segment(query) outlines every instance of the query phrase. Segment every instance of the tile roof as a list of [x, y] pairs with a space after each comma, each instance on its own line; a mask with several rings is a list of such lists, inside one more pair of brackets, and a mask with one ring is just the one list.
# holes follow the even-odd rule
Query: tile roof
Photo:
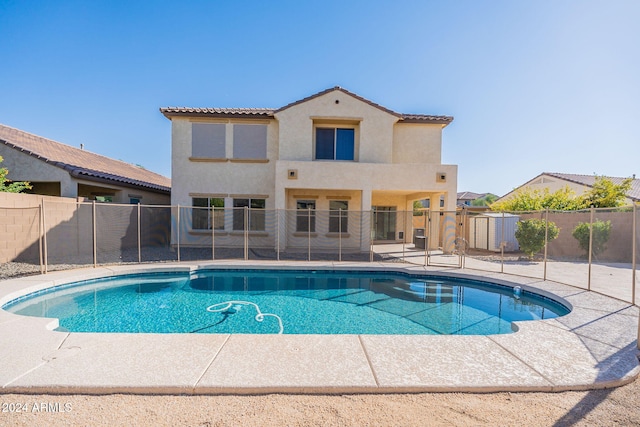
[[160, 108], [160, 110], [165, 117], [169, 118], [175, 116], [188, 116], [192, 117], [196, 116], [210, 116], [230, 118], [235, 117], [253, 117], [272, 118], [275, 111], [274, 109], [262, 108], [201, 108], [179, 107], [167, 107], [165, 108]]
[[[586, 175], [574, 174], [556, 173], [544, 172], [543, 175], [551, 176], [586, 186], [592, 187], [595, 182], [597, 175]], [[640, 201], [640, 179], [636, 179], [634, 174], [630, 189], [627, 193], [627, 197], [635, 201]], [[627, 178], [621, 177], [613, 177], [605, 176], [610, 180], [617, 185], [621, 184]]]
[[481, 194], [472, 192], [468, 192], [467, 191], [463, 192], [458, 192], [457, 195], [457, 199], [460, 200], [475, 200], [479, 198], [481, 198], [487, 195], [487, 193], [483, 193]]
[[393, 111], [366, 99], [339, 86], [335, 86], [286, 105], [278, 109], [258, 108], [202, 108], [172, 107], [160, 108], [161, 113], [168, 118], [176, 116], [204, 117], [202, 116], [229, 118], [240, 117], [263, 118], [273, 118], [276, 113], [321, 96], [334, 91], [339, 91], [381, 110], [397, 117], [401, 122], [410, 123], [435, 123], [447, 125], [453, 121], [453, 116], [413, 114], [404, 114]]
[[0, 124], [0, 143], [21, 151], [40, 160], [65, 170], [75, 177], [95, 181], [110, 182], [115, 185], [123, 185], [150, 190], [163, 193], [169, 193], [171, 189], [171, 180], [163, 176], [141, 168], [137, 166], [67, 145], [45, 138]]

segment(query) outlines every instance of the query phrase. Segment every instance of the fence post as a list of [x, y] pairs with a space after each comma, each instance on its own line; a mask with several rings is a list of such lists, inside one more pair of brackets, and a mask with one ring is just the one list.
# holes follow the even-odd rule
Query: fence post
[[[373, 262], [374, 258], [373, 251], [373, 244], [374, 234], [373, 232], [375, 224], [374, 214], [374, 210], [369, 211], [370, 221], [370, 226], [368, 231], [369, 235], [370, 249], [370, 262]], [[364, 217], [365, 211], [362, 212], [362, 217]]]
[[176, 227], [177, 247], [177, 259], [179, 263], [181, 261], [180, 244], [180, 206], [178, 203], [177, 207], [176, 222]]
[[248, 260], [248, 240], [249, 218], [249, 207], [245, 205], [244, 210], [244, 260]]
[[311, 209], [312, 208], [308, 207], [308, 261], [312, 260], [311, 259]]
[[593, 206], [591, 206], [590, 210], [590, 214], [589, 237], [589, 242], [588, 265], [588, 290], [591, 291], [591, 284], [592, 262], [592, 248], [593, 228], [594, 210], [595, 210]]
[[141, 263], [141, 207], [140, 202], [138, 202], [137, 207], [137, 226], [138, 236], [137, 234], [138, 242], [138, 263]]
[[[275, 209], [276, 225], [276, 245], [277, 261], [281, 260], [280, 259], [280, 218], [279, 209]], [[286, 218], [286, 210], [285, 212], [285, 220]]]
[[501, 273], [504, 273], [504, 247], [505, 243], [504, 239], [505, 219], [505, 213], [503, 210], [502, 214], [501, 231], [501, 239], [500, 243], [501, 253]]
[[98, 267], [97, 266], [97, 227], [96, 220], [97, 222], [96, 213], [96, 202], [94, 199], [92, 203], [93, 235], [93, 260], [94, 268]]
[[547, 277], [547, 257], [548, 251], [547, 253], [548, 239], [548, 226], [549, 208], [547, 207], [545, 211], [545, 243], [544, 248], [543, 269], [543, 281], [546, 281]]
[[[636, 305], [636, 263], [637, 245], [636, 240], [637, 242], [637, 206], [634, 201], [632, 212], [633, 216], [632, 221], [632, 304]], [[640, 336], [640, 322], [639, 324], [639, 338]], [[640, 346], [640, 339], [637, 344]]]
[[425, 237], [424, 246], [425, 253], [424, 256], [424, 266], [428, 266], [428, 259], [427, 254], [429, 249], [428, 240], [427, 236], [431, 233], [428, 227], [428, 215], [430, 215], [430, 211], [423, 210], [424, 224], [424, 239]]
[[215, 260], [215, 211], [215, 207], [211, 207], [212, 216], [211, 220], [212, 238], [212, 260]]
[[46, 240], [46, 233], [44, 211], [44, 198], [41, 198], [39, 221], [39, 226], [41, 229], [39, 233], [39, 242], [40, 246], [39, 250], [40, 254], [40, 270], [41, 274], [46, 274], [47, 270]]
[[339, 225], [338, 229], [339, 235], [338, 234], [339, 240], [339, 261], [342, 261], [342, 213], [343, 209], [341, 207], [339, 210]]

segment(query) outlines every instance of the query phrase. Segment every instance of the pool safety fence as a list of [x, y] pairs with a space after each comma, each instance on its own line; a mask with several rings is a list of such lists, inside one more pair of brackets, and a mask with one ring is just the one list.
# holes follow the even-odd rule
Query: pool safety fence
[[[35, 273], [78, 267], [131, 263], [232, 259], [310, 261], [397, 261], [421, 265], [472, 269], [518, 275], [562, 282], [569, 262], [586, 289], [610, 295], [625, 301], [637, 303], [640, 232], [637, 206], [569, 211], [503, 212], [481, 212], [463, 209], [454, 212], [425, 210], [401, 211], [390, 208], [375, 208], [371, 211], [298, 209], [292, 210], [274, 210], [246, 207], [234, 208], [139, 205], [43, 199], [37, 207], [0, 207], [0, 262], [21, 262]], [[612, 280], [630, 285], [613, 295], [610, 284]]]

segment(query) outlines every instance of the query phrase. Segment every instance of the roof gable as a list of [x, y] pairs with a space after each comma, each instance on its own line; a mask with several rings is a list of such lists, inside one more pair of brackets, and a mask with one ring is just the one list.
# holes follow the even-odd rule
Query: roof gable
[[107, 181], [117, 185], [124, 185], [148, 189], [164, 193], [169, 193], [171, 188], [171, 182], [169, 178], [127, 163], [64, 144], [26, 132], [0, 124], [0, 143], [25, 153], [40, 160], [65, 170], [75, 177], [84, 179], [104, 182]]
[[366, 99], [339, 86], [335, 86], [286, 105], [278, 109], [264, 108], [201, 108], [179, 107], [166, 107], [160, 108], [160, 112], [167, 118], [178, 117], [205, 117], [228, 118], [255, 118], [270, 119], [274, 118], [275, 114], [295, 106], [312, 100], [338, 90], [343, 93], [397, 118], [400, 123], [409, 123], [438, 124], [445, 126], [453, 121], [453, 116], [414, 114], [405, 114], [396, 112]]

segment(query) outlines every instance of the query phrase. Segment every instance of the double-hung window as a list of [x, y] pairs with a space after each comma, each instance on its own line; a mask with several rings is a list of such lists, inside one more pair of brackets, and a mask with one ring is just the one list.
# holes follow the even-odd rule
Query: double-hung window
[[211, 230], [213, 226], [217, 230], [224, 230], [224, 198], [193, 198], [192, 203], [192, 229], [197, 230]]
[[[236, 199], [233, 199], [233, 230], [240, 231], [245, 229], [245, 210], [248, 214], [247, 220], [248, 222], [247, 226], [250, 231], [265, 231], [265, 199], [240, 198]], [[249, 208], [248, 210], [243, 208]]]
[[355, 138], [355, 129], [349, 128], [316, 127], [315, 156], [315, 160], [354, 160]]
[[329, 208], [329, 232], [334, 233], [348, 233], [348, 201], [331, 200]]
[[297, 200], [296, 223], [296, 232], [315, 232], [315, 214], [316, 202], [312, 200]]

